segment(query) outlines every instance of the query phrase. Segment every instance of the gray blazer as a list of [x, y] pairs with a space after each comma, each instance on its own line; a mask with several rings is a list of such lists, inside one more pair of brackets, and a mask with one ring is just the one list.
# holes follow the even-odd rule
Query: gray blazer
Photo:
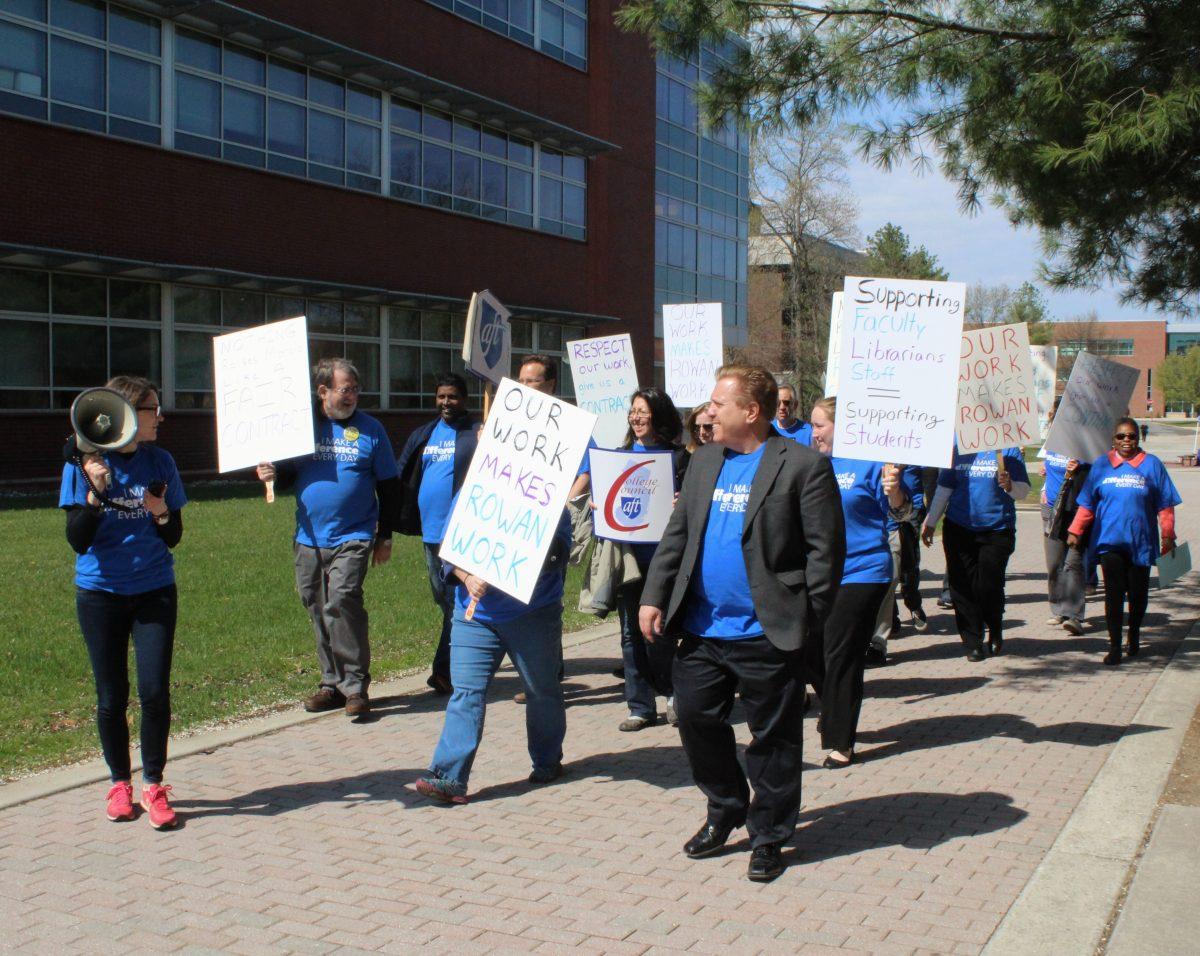
[[[824, 622], [841, 581], [846, 547], [842, 502], [829, 459], [807, 447], [772, 432], [766, 441], [762, 460], [752, 482], [742, 533], [740, 557], [731, 551], [729, 560], [744, 560], [756, 613], [768, 640], [783, 651], [799, 649], [812, 621]], [[664, 610], [664, 630], [668, 633], [679, 628], [689, 596], [689, 585], [703, 541], [716, 482], [724, 460], [724, 446], [709, 444], [697, 450], [693, 457], [675, 509], [647, 573], [641, 603]]]

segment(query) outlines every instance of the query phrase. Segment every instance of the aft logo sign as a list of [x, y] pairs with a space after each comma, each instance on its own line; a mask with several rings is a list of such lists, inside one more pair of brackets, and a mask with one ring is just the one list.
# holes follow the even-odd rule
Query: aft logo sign
[[[650, 464], [649, 460], [634, 464], [621, 473], [611, 486], [605, 501], [605, 519], [614, 530], [628, 532], [639, 531], [649, 527], [647, 523], [635, 524], [622, 521], [635, 522], [648, 508], [649, 499], [659, 487], [659, 481], [647, 474], [637, 474], [644, 469], [648, 469]], [[618, 497], [620, 501], [619, 518], [614, 507]]]
[[511, 363], [511, 344], [510, 313], [493, 294], [485, 290], [473, 295], [468, 311], [462, 355], [468, 370], [477, 377], [496, 386], [509, 371]]

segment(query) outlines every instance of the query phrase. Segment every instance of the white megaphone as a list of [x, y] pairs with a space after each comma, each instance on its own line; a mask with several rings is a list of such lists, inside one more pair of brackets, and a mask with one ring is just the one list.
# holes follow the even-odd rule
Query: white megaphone
[[78, 451], [85, 454], [89, 453], [115, 451], [132, 443], [137, 430], [137, 417], [134, 408], [120, 393], [108, 388], [97, 387], [85, 390], [76, 397], [70, 409], [70, 420]]

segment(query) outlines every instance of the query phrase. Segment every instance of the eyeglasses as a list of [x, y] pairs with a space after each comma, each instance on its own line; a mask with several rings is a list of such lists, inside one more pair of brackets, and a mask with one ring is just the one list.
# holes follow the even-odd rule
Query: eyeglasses
[[1127, 433], [1123, 432], [1114, 434], [1114, 440], [1137, 440], [1139, 436], [1135, 433]]
[[639, 413], [630, 413], [626, 416], [628, 421], [650, 421], [652, 417], [651, 415]]
[[153, 412], [157, 418], [161, 413], [161, 405], [150, 406], [149, 404], [144, 406], [137, 406], [137, 411], [144, 411]]
[[329, 391], [342, 395], [357, 395], [361, 393], [361, 387], [357, 385], [352, 385], [335, 388], [333, 387], [327, 387]]

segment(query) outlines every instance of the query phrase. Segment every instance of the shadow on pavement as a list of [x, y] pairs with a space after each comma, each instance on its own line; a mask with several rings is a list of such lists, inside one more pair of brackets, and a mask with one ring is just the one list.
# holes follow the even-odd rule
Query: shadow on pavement
[[425, 805], [428, 801], [406, 787], [427, 771], [420, 769], [393, 769], [342, 778], [291, 783], [262, 788], [224, 800], [196, 799], [174, 801], [174, 806], [183, 818], [235, 815], [274, 816], [324, 803], [360, 804], [375, 802], [400, 802], [406, 805]]
[[917, 698], [906, 703], [917, 703], [940, 697], [964, 693], [977, 689], [987, 684], [991, 678], [984, 676], [929, 678], [921, 677], [880, 677], [868, 676], [865, 686], [865, 699], [878, 698]]

